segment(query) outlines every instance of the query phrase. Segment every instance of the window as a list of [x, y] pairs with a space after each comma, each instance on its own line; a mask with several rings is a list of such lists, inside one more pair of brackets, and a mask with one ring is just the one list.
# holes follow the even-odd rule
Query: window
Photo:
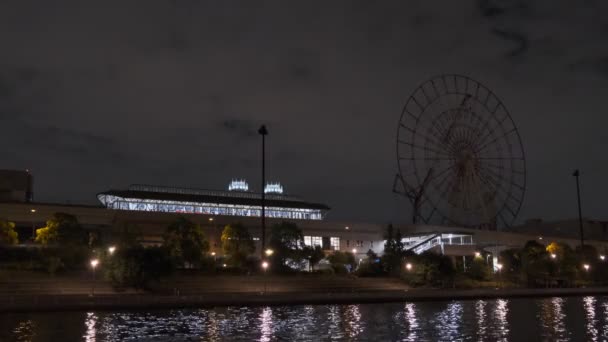
[[307, 246], [311, 247], [318, 246], [322, 246], [322, 238], [319, 236], [304, 236], [304, 244]]
[[330, 245], [332, 250], [340, 250], [340, 238], [338, 237], [331, 237], [330, 240]]

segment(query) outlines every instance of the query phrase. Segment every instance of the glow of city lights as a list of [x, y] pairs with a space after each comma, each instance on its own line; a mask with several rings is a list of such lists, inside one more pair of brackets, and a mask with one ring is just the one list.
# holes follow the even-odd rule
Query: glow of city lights
[[583, 266], [586, 271], [588, 271], [590, 267], [590, 265], [588, 264], [584, 264]]
[[267, 269], [269, 265], [268, 262], [264, 262], [262, 263], [262, 267], [265, 271]]
[[550, 255], [552, 259], [555, 259], [557, 257], [556, 254], [552, 253]]
[[405, 268], [407, 268], [405, 269], [409, 271], [412, 270], [413, 267], [411, 263], [406, 263]]
[[94, 269], [98, 266], [99, 262], [99, 260], [97, 259], [92, 259], [90, 262], [91, 267]]
[[271, 249], [267, 249], [265, 252], [266, 255], [269, 256], [273, 255], [274, 251]]
[[108, 246], [108, 251], [111, 256], [114, 252], [115, 252], [116, 248], [115, 246], [110, 246], [109, 248]]

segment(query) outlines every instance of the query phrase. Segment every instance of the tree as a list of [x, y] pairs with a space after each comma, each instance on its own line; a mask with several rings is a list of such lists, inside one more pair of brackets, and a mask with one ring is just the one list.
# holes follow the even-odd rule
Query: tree
[[273, 268], [279, 270], [288, 270], [292, 268], [288, 264], [296, 265], [300, 265], [304, 257], [305, 257], [302, 252], [304, 247], [303, 234], [300, 228], [294, 223], [283, 221], [282, 223], [273, 225], [269, 242], [269, 246], [274, 252], [272, 256]]
[[229, 258], [228, 262], [235, 267], [242, 267], [250, 254], [254, 253], [255, 247], [253, 239], [246, 227], [239, 223], [235, 223], [230, 225], [226, 225], [222, 233], [221, 238], [222, 248], [225, 254], [227, 254]]
[[78, 222], [75, 216], [64, 213], [55, 213], [46, 223], [45, 227], [36, 230], [36, 237], [35, 241], [44, 245], [49, 245], [53, 244], [60, 245], [83, 245], [87, 243], [87, 236], [86, 232]]
[[401, 261], [404, 251], [404, 247], [401, 241], [401, 234], [399, 230], [395, 235], [393, 225], [389, 224], [386, 231], [385, 238], [384, 253], [382, 257], [382, 263], [384, 268], [387, 273], [394, 275], [398, 275], [400, 272]]
[[535, 285], [540, 279], [544, 281], [549, 274], [550, 265], [549, 264], [549, 255], [546, 250], [545, 246], [533, 240], [529, 240], [521, 251], [522, 271], [526, 278], [529, 285]]
[[454, 277], [456, 272], [454, 266], [450, 257], [431, 252], [432, 251], [426, 251], [418, 256], [412, 252], [406, 252], [407, 256], [406, 261], [412, 265], [411, 269], [402, 270], [402, 276], [409, 284], [414, 285], [439, 286], [444, 287], [449, 284], [453, 284]]
[[130, 247], [117, 249], [113, 255], [107, 256], [104, 264], [105, 276], [112, 282], [114, 286], [123, 287], [146, 288], [150, 282], [159, 280], [163, 276], [170, 273], [172, 269], [172, 265], [166, 249], [155, 247], [144, 247], [140, 245], [135, 245]]
[[354, 254], [349, 252], [344, 252], [336, 251], [327, 257], [327, 258], [336, 273], [344, 273], [346, 270], [351, 271], [353, 270], [356, 264]]
[[176, 264], [196, 266], [200, 266], [204, 256], [209, 251], [209, 243], [205, 236], [201, 227], [183, 217], [180, 217], [168, 226], [166, 232], [163, 237], [164, 242], [164, 246], [167, 250], [170, 256], [175, 260]]
[[15, 223], [4, 220], [0, 220], [0, 245], [13, 245], [18, 244], [18, 234], [15, 230]]
[[314, 270], [314, 268], [324, 257], [325, 259], [325, 254], [321, 247], [317, 245], [313, 247], [309, 246], [305, 246], [303, 250], [303, 253], [307, 259], [308, 259], [310, 264], [311, 270]]

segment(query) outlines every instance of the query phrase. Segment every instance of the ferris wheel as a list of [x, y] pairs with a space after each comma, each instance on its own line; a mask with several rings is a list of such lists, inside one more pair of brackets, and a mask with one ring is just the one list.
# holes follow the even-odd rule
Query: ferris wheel
[[494, 229], [512, 225], [522, 205], [526, 184], [526, 169], [525, 154], [519, 133], [506, 107], [492, 91], [482, 84], [466, 76], [447, 74], [434, 77], [416, 88], [403, 108], [398, 127], [396, 145], [398, 168], [394, 188], [409, 198], [413, 205], [413, 222], [423, 222], [429, 224], [446, 224], [467, 227]]

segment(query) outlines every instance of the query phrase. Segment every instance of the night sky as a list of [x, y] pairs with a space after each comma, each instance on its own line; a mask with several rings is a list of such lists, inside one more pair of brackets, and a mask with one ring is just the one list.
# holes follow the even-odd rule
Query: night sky
[[256, 132], [261, 123], [267, 124], [267, 179], [280, 181], [289, 193], [333, 207], [328, 219], [386, 222], [407, 220], [409, 204], [391, 192], [396, 169], [395, 138], [400, 112], [410, 93], [424, 80], [441, 73], [465, 74], [489, 86], [505, 104], [519, 129], [527, 156], [528, 186], [519, 220], [535, 217], [553, 219], [577, 216], [573, 169], [581, 168], [583, 216], [607, 220], [605, 195], [608, 189], [608, 109], [608, 2], [604, 0], [575, 1], [555, 0], [451, 1], [240, 1], [205, 2], [189, 0], [111, 1], [52, 1], [7, 0], [0, 2], [0, 169], [31, 169], [35, 177], [35, 200], [96, 204], [95, 193], [136, 183], [224, 189], [232, 177], [244, 178], [259, 191], [260, 139]]

